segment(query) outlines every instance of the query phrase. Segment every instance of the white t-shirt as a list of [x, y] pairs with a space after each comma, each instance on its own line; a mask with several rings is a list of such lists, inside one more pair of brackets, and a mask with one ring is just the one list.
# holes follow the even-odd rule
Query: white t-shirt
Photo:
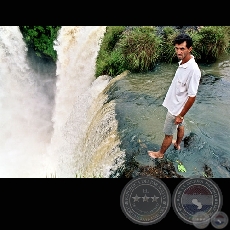
[[179, 65], [174, 77], [169, 88], [165, 98], [162, 105], [167, 108], [169, 112], [173, 115], [177, 116], [182, 110], [184, 106], [184, 105], [188, 99], [188, 97], [192, 97], [196, 96], [198, 88], [201, 75], [201, 72], [195, 60], [193, 55], [192, 58], [187, 62], [181, 65], [180, 66], [181, 61], [180, 60]]

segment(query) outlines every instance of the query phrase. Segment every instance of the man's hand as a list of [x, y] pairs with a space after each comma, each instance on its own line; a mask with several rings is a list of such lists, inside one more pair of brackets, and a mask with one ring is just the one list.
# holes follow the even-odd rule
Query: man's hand
[[175, 119], [175, 124], [177, 125], [179, 124], [184, 120], [180, 117], [183, 116], [181, 117], [185, 116], [185, 115], [192, 106], [195, 101], [196, 97], [196, 96], [192, 97], [188, 97], [188, 99], [184, 106], [184, 107], [180, 113], [181, 115], [176, 116]]
[[181, 123], [182, 123], [183, 119], [182, 120], [181, 115], [180, 117], [179, 115], [175, 117], [175, 124], [177, 125]]

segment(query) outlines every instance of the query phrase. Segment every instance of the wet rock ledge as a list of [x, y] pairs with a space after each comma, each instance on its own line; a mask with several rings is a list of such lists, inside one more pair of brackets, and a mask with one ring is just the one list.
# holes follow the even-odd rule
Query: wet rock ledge
[[[158, 159], [160, 160], [155, 160], [155, 166], [138, 166], [134, 168], [127, 170], [126, 171], [123, 175], [123, 177], [128, 178], [133, 178], [139, 176], [151, 176], [155, 178], [186, 178], [182, 175], [177, 173], [177, 172], [173, 164], [170, 160], [166, 159]], [[210, 178], [214, 177], [211, 169], [209, 166], [205, 164], [203, 168], [203, 175], [199, 176], [201, 177]]]
[[162, 159], [164, 160], [156, 160], [156, 165], [155, 167], [149, 166], [140, 166], [139, 171], [139, 176], [152, 176], [156, 178], [183, 178], [185, 177], [177, 173], [174, 166], [172, 162], [166, 159]]

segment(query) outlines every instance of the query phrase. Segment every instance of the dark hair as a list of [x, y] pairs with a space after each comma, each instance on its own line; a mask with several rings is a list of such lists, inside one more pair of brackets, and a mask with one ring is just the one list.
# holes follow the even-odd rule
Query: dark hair
[[189, 48], [193, 45], [193, 43], [192, 39], [189, 35], [185, 34], [181, 34], [179, 35], [174, 39], [173, 44], [173, 45], [178, 44], [180, 44], [184, 42], [185, 40], [186, 42], [186, 47]]

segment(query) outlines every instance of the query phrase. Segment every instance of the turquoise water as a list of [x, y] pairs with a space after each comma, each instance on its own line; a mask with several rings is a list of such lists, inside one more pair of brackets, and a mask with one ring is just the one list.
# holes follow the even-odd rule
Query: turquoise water
[[[171, 160], [177, 168], [176, 160], [182, 161], [187, 171], [183, 173], [178, 172], [185, 177], [198, 176], [203, 176], [204, 166], [206, 165], [211, 168], [214, 178], [226, 178], [230, 177], [230, 146], [229, 142], [230, 132], [230, 124], [229, 119], [230, 111], [229, 107], [230, 101], [230, 78], [228, 62], [229, 58], [227, 55], [212, 65], [200, 65], [202, 76], [195, 103], [185, 117], [186, 126], [185, 131], [185, 138], [181, 145], [181, 150], [175, 150], [171, 145], [166, 152], [165, 158]], [[127, 161], [138, 163], [140, 165], [150, 165], [154, 166], [154, 160], [149, 158], [146, 150], [158, 150], [164, 137], [163, 130], [164, 119], [167, 111], [162, 105], [163, 100], [170, 84], [177, 67], [177, 64], [159, 64], [154, 71], [143, 74], [130, 74], [118, 81], [110, 90], [110, 97], [117, 103], [115, 108], [119, 134], [122, 142], [121, 147], [126, 153]]]

